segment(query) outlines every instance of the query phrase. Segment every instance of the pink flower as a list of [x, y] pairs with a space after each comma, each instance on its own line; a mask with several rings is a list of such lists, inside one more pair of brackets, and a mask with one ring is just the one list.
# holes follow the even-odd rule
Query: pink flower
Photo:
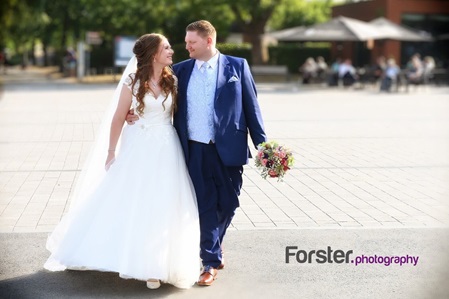
[[270, 177], [277, 177], [278, 175], [275, 170], [270, 170], [268, 173]]
[[278, 181], [281, 180], [293, 164], [293, 158], [292, 154], [290, 150], [280, 145], [276, 142], [267, 142], [259, 145], [258, 148], [258, 152], [255, 158], [257, 167], [262, 170], [261, 175], [264, 178], [270, 177], [273, 178], [278, 178]]

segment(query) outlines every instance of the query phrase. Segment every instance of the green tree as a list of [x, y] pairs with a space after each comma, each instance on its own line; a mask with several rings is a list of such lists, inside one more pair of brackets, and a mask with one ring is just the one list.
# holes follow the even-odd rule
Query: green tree
[[53, 47], [56, 51], [56, 63], [59, 64], [61, 71], [63, 67], [62, 59], [65, 54], [65, 51], [68, 46], [75, 46], [75, 42], [80, 36], [80, 26], [82, 26], [80, 3], [80, 1], [64, 0], [55, 1], [45, 0], [41, 0], [43, 3], [43, 9], [49, 20], [45, 27], [45, 32], [40, 37], [43, 44], [44, 53], [46, 53], [48, 47]]
[[252, 44], [252, 58], [253, 64], [262, 64], [267, 61], [267, 57], [264, 54], [262, 41], [266, 26], [276, 7], [283, 3], [284, 0], [241, 0], [237, 1], [232, 1], [229, 5], [235, 16], [237, 24], [239, 25], [243, 32], [243, 41]]
[[218, 32], [218, 42], [223, 42], [229, 33], [230, 27], [234, 19], [234, 16], [227, 3], [222, 1], [198, 0], [181, 1], [179, 0], [172, 0], [166, 2], [164, 6], [161, 7], [161, 13], [164, 17], [161, 25], [164, 32], [173, 44], [179, 44], [184, 43], [185, 31], [186, 26], [190, 23], [201, 19], [210, 20]]
[[9, 28], [10, 28], [13, 23], [14, 19], [13, 15], [14, 15], [17, 10], [18, 4], [19, 6], [19, 1], [17, 0], [3, 0], [1, 1], [0, 2], [0, 49], [2, 49], [6, 44], [8, 37]]
[[153, 32], [163, 33], [169, 40], [172, 45], [177, 45], [182, 44], [182, 46], [177, 46], [176, 57], [183, 57], [184, 46], [185, 28], [189, 23], [199, 19], [213, 19], [220, 38], [225, 37], [229, 28], [229, 24], [232, 20], [233, 15], [226, 5], [214, 5], [203, 0], [192, 0], [188, 1], [168, 0], [157, 1], [139, 0], [120, 0], [112, 3], [108, 0], [84, 0], [83, 21], [83, 27], [91, 31], [100, 31], [103, 37], [104, 43], [101, 47], [105, 50], [112, 51], [113, 41], [114, 37], [118, 35], [126, 35], [139, 36], [146, 33]]
[[7, 40], [17, 46], [29, 49], [37, 41], [41, 42], [46, 53], [49, 48], [55, 48], [59, 63], [65, 50], [68, 46], [74, 46], [77, 41], [84, 39], [86, 31], [99, 31], [105, 43], [101, 46], [112, 48], [114, 37], [118, 35], [131, 35], [138, 36], [150, 32], [159, 32], [165, 34], [173, 45], [184, 43], [185, 27], [188, 23], [200, 19], [206, 19], [212, 21], [218, 32], [218, 42], [223, 42], [229, 31], [232, 27], [237, 25], [243, 33], [243, 39], [252, 45], [252, 60], [255, 65], [266, 61], [262, 47], [262, 38], [268, 24], [273, 28], [277, 29], [304, 24], [310, 24], [326, 20], [329, 15], [331, 0], [316, 1], [296, 0], [242, 0], [236, 1], [214, 0], [123, 0], [61, 0], [57, 1], [43, 0], [3, 0], [0, 5], [2, 9], [0, 16], [3, 25], [0, 30], [0, 45], [5, 44]]
[[335, 1], [329, 0], [314, 1], [298, 0], [284, 0], [284, 1], [273, 14], [273, 15], [269, 23], [270, 28], [277, 30], [287, 28], [298, 26], [306, 26], [324, 22], [330, 19], [331, 15], [331, 8]]
[[39, 36], [43, 31], [46, 23], [48, 20], [43, 12], [39, 1], [26, 0], [24, 1], [10, 1], [11, 6], [9, 7], [11, 15], [15, 16], [11, 18], [7, 17], [4, 19], [5, 23], [2, 27], [2, 39], [0, 42], [3, 46], [8, 45], [8, 47], [12, 48], [16, 54], [22, 54], [22, 63], [26, 64], [28, 61], [29, 54], [31, 54], [31, 59], [34, 60], [33, 54], [32, 50]]

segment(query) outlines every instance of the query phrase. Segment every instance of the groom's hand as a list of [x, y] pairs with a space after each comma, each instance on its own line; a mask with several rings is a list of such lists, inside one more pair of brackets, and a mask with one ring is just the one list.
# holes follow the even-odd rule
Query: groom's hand
[[139, 119], [138, 115], [134, 114], [134, 109], [130, 109], [128, 112], [127, 116], [126, 117], [126, 122], [129, 124], [127, 125], [132, 125]]

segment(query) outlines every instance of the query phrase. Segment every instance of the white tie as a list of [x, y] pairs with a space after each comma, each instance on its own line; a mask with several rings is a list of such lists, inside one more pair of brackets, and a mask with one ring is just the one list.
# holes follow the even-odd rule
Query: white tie
[[204, 62], [201, 67], [201, 71], [202, 73], [207, 75], [208, 71], [208, 70], [210, 67], [210, 65], [206, 62]]

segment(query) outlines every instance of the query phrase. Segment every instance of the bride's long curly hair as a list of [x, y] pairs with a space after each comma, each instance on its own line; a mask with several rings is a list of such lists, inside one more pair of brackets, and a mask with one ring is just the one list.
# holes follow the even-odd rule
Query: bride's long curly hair
[[[136, 42], [133, 49], [133, 53], [135, 54], [137, 61], [137, 70], [134, 79], [131, 75], [132, 87], [133, 94], [136, 98], [138, 103], [137, 108], [137, 113], [142, 116], [145, 106], [143, 99], [146, 93], [150, 91], [155, 94], [151, 87], [148, 83], [153, 72], [153, 63], [156, 55], [162, 50], [161, 47], [162, 42], [167, 38], [160, 34], [153, 33], [149, 34], [146, 34], [140, 37]], [[164, 104], [171, 92], [172, 96], [172, 112], [176, 111], [177, 105], [177, 80], [170, 66], [166, 66], [162, 71], [161, 77], [159, 83], [164, 94], [165, 94], [165, 98], [162, 104], [165, 110]], [[137, 93], [134, 95], [134, 87], [137, 82], [139, 82]]]

